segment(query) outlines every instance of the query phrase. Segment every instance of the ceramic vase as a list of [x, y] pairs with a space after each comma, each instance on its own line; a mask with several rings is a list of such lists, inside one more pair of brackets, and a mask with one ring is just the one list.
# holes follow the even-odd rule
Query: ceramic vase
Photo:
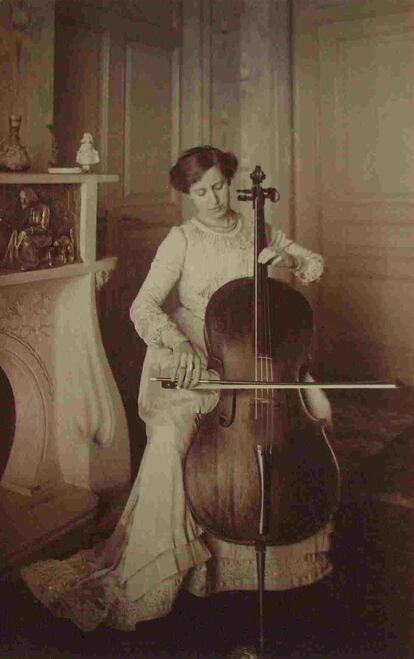
[[0, 168], [9, 171], [18, 172], [27, 170], [30, 166], [30, 162], [27, 150], [20, 142], [20, 130], [22, 118], [20, 115], [10, 115], [9, 120], [9, 137], [0, 144]]

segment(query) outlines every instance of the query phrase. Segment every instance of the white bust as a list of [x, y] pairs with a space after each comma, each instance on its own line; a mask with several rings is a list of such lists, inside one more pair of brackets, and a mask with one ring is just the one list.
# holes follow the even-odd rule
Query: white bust
[[81, 145], [77, 152], [76, 162], [81, 165], [84, 171], [89, 171], [91, 165], [97, 164], [100, 160], [98, 152], [94, 147], [92, 134], [88, 133], [84, 133], [81, 141]]

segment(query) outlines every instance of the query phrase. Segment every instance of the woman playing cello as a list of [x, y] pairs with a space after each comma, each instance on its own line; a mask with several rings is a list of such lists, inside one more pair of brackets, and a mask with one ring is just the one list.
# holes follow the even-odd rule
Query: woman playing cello
[[[35, 595], [57, 615], [72, 619], [81, 629], [92, 630], [100, 623], [131, 631], [138, 622], [164, 616], [170, 612], [178, 592], [182, 587], [199, 596], [230, 590], [255, 590], [257, 585], [254, 547], [225, 542], [204, 533], [194, 520], [187, 503], [183, 485], [183, 460], [200, 417], [214, 409], [218, 399], [217, 392], [194, 390], [207, 366], [203, 331], [206, 306], [215, 291], [228, 282], [241, 277], [251, 276], [253, 271], [253, 228], [251, 220], [232, 210], [230, 203], [230, 185], [237, 168], [237, 157], [210, 146], [199, 146], [184, 152], [170, 172], [171, 186], [191, 198], [196, 212], [188, 222], [172, 228], [158, 250], [147, 276], [131, 308], [130, 315], [138, 333], [148, 346], [142, 373], [139, 397], [139, 414], [146, 424], [147, 445], [136, 480], [121, 518], [111, 538], [99, 549], [80, 552], [66, 561], [47, 561], [25, 568], [23, 576]], [[266, 589], [286, 590], [314, 583], [329, 574], [332, 568], [327, 555], [331, 528], [330, 523], [313, 536], [295, 544], [269, 547], [267, 556]], [[281, 231], [275, 231], [269, 246], [260, 253], [259, 261], [288, 268], [303, 285], [318, 281], [323, 274], [323, 259], [288, 239]], [[321, 391], [315, 388], [305, 393], [308, 407], [314, 417], [330, 419], [330, 405]], [[162, 307], [169, 293], [177, 285], [179, 305], [173, 316], [167, 316]], [[174, 391], [163, 390], [153, 377], [167, 377], [177, 381], [178, 389]]]

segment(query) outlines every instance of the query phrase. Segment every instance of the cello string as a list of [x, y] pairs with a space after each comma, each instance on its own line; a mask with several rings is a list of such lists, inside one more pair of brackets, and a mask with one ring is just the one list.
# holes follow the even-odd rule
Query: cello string
[[[258, 276], [260, 292], [259, 298], [260, 318], [259, 326], [260, 338], [260, 356], [262, 381], [267, 381], [268, 367], [267, 353], [266, 310], [267, 312], [265, 294], [265, 278], [266, 266], [262, 264], [258, 266]], [[269, 414], [267, 402], [268, 394], [267, 390], [261, 388], [260, 395], [262, 414], [262, 426], [261, 430], [263, 444], [267, 447], [268, 443], [268, 433], [266, 432], [268, 428], [268, 414]], [[263, 207], [258, 210], [258, 216], [264, 220]], [[261, 202], [263, 205], [263, 199], [261, 196]], [[264, 244], [260, 244], [261, 249]], [[261, 225], [261, 230], [264, 230]]]
[[[262, 207], [263, 197], [259, 194], [260, 184], [255, 188], [255, 303], [256, 325], [256, 374], [259, 367], [260, 371], [261, 382], [265, 376], [267, 366], [264, 359], [264, 347], [265, 337], [263, 332], [264, 300], [263, 296], [264, 266], [258, 263], [259, 250], [262, 246], [259, 234], [259, 222], [262, 218], [263, 209]], [[266, 444], [267, 440], [266, 428], [267, 426], [267, 418], [266, 401], [264, 397], [264, 390], [260, 389], [255, 391], [256, 407], [257, 407], [256, 418], [258, 418], [258, 429], [261, 444]]]
[[[267, 281], [267, 311], [268, 325], [267, 329], [268, 333], [268, 338], [269, 370], [268, 381], [273, 381], [273, 350], [271, 326], [270, 313], [270, 299], [268, 283]], [[270, 417], [269, 440], [269, 451], [272, 452], [275, 428], [274, 429], [275, 409], [274, 404], [278, 394], [272, 390], [268, 390], [269, 398], [269, 413]]]
[[[271, 356], [270, 345], [269, 320], [269, 298], [267, 276], [267, 266], [264, 266], [262, 280], [262, 289], [263, 311], [264, 318], [262, 318], [262, 324], [264, 337], [263, 340], [263, 346], [265, 366], [265, 373], [264, 378], [267, 383], [269, 380], [269, 368]], [[270, 438], [272, 435], [272, 413], [271, 406], [272, 392], [267, 389], [264, 392], [264, 401], [266, 412], [266, 420], [265, 429], [266, 439], [265, 443], [268, 450], [270, 446]]]
[[[257, 199], [254, 197], [254, 255], [254, 322], [254, 350], [255, 372], [255, 376], [256, 382], [258, 375], [258, 289], [257, 291], [258, 283], [258, 242], [257, 219]], [[258, 413], [258, 403], [257, 390], [255, 390], [255, 419], [257, 419]]]
[[[271, 381], [273, 373], [271, 322], [270, 302], [269, 283], [269, 277], [268, 266], [264, 266], [263, 273], [262, 298], [264, 302], [265, 316], [265, 323], [264, 321], [265, 333], [266, 369], [266, 382]], [[274, 414], [273, 403], [275, 396], [274, 391], [268, 389], [266, 392], [267, 414], [267, 445], [269, 450], [271, 450], [274, 433]]]
[[[264, 303], [264, 282], [265, 266], [258, 263], [258, 274], [259, 296], [258, 302], [259, 314], [259, 344], [261, 373], [262, 381], [266, 381], [267, 371], [265, 324], [264, 323], [265, 310]], [[261, 428], [261, 442], [266, 448], [267, 442], [268, 412], [266, 403], [267, 393], [266, 389], [260, 389]], [[263, 214], [263, 198], [261, 195], [260, 200], [260, 206], [258, 209], [258, 219], [262, 220]], [[259, 227], [262, 231], [262, 226], [260, 226], [258, 221], [258, 252], [263, 246], [263, 241], [259, 235]]]
[[[270, 322], [270, 301], [268, 279], [268, 266], [262, 264], [260, 281], [261, 283], [261, 304], [262, 316], [261, 321], [263, 358], [265, 365], [264, 381], [268, 382], [272, 372], [272, 352]], [[273, 436], [273, 391], [266, 389], [262, 394], [262, 398], [264, 402], [266, 422], [265, 425], [265, 443], [268, 449], [271, 447], [271, 439]], [[262, 201], [263, 206], [261, 215], [263, 222], [261, 227], [262, 231], [262, 248], [265, 244], [264, 203], [264, 195]]]
[[[255, 375], [256, 381], [258, 381], [259, 367], [259, 289], [259, 275], [258, 252], [259, 248], [258, 225], [258, 206], [257, 189], [254, 195], [254, 290], [255, 322], [254, 334], [255, 346], [254, 350], [255, 370]], [[257, 425], [260, 439], [262, 436], [262, 421], [260, 412], [259, 397], [259, 393], [256, 388], [254, 397], [255, 403], [255, 418]], [[260, 365], [260, 377], [262, 377], [261, 363]]]

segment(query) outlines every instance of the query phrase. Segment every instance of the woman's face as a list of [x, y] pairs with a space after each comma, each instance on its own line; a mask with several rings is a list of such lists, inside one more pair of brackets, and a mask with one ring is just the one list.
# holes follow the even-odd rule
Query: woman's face
[[228, 221], [228, 215], [230, 200], [229, 184], [217, 166], [213, 166], [205, 172], [200, 180], [190, 186], [189, 192], [189, 196], [197, 208], [199, 220], [207, 225], [214, 226], [219, 226], [226, 225]]

